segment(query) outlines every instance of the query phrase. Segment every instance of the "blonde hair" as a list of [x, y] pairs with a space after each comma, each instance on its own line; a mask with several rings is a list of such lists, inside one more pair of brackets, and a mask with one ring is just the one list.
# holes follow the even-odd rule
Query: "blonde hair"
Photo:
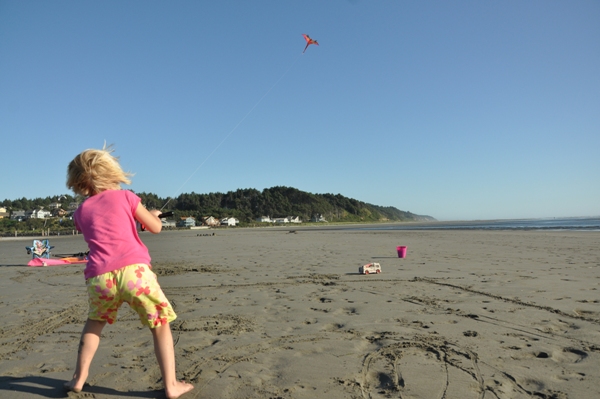
[[129, 177], [134, 175], [133, 174], [122, 170], [117, 157], [110, 154], [113, 152], [111, 146], [107, 147], [105, 145], [102, 150], [96, 149], [89, 149], [84, 151], [75, 157], [68, 165], [66, 186], [71, 189], [77, 194], [85, 196], [91, 196], [109, 189], [113, 189], [121, 183], [127, 184], [131, 184]]

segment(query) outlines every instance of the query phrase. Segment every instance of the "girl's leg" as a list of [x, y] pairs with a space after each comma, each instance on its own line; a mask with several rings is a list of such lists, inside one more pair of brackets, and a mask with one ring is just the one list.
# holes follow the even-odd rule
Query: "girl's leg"
[[170, 399], [178, 398], [185, 393], [191, 391], [194, 387], [190, 384], [183, 381], [177, 381], [176, 376], [175, 356], [172, 335], [169, 323], [151, 329], [153, 335], [155, 352], [160, 369], [164, 384], [166, 397]]
[[65, 384], [65, 388], [77, 392], [81, 391], [89, 373], [89, 369], [93, 358], [99, 345], [101, 331], [107, 322], [88, 319], [83, 329], [79, 345], [76, 368], [73, 379]]

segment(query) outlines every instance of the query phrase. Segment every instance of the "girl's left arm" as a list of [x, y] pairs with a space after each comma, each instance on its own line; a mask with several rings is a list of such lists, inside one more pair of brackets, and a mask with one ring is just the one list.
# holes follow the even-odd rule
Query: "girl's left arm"
[[135, 217], [137, 221], [141, 223], [144, 227], [144, 228], [152, 233], [157, 234], [161, 231], [162, 227], [162, 223], [158, 216], [161, 212], [158, 210], [151, 210], [149, 211], [145, 208], [139, 203], [136, 209]]

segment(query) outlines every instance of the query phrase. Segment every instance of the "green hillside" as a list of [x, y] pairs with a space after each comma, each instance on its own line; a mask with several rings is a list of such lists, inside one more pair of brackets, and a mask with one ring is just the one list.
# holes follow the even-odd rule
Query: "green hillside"
[[[199, 194], [195, 193], [183, 193], [174, 199], [162, 198], [152, 193], [138, 193], [146, 207], [174, 211], [175, 217], [190, 216], [198, 219], [204, 216], [212, 216], [216, 218], [235, 217], [243, 224], [255, 223], [257, 218], [264, 216], [272, 218], [298, 216], [306, 223], [316, 216], [320, 216], [328, 222], [372, 222], [395, 221], [415, 221], [436, 220], [429, 216], [418, 215], [392, 207], [387, 207], [370, 204], [337, 194], [313, 194], [290, 187], [277, 186], [259, 191], [255, 189], [241, 189], [224, 193]], [[41, 208], [48, 209], [51, 203], [60, 203], [64, 210], [71, 203], [81, 202], [84, 198], [68, 195], [62, 195], [43, 198], [29, 199], [3, 200], [0, 205], [7, 208], [8, 213], [20, 210], [24, 211]], [[47, 226], [49, 222], [28, 221], [34, 230], [39, 223]]]
[[[385, 207], [370, 204], [336, 194], [313, 194], [290, 187], [277, 186], [259, 191], [255, 189], [241, 189], [224, 193], [212, 193], [206, 194], [188, 193], [182, 194], [170, 201], [165, 209], [173, 210], [177, 216], [193, 216], [197, 218], [204, 216], [213, 216], [219, 218], [227, 216], [236, 217], [243, 223], [252, 222], [262, 216], [276, 217], [299, 216], [304, 221], [310, 221], [315, 215], [320, 215], [329, 222], [363, 222], [436, 220], [429, 216], [418, 215], [391, 207]], [[161, 208], [168, 200], [149, 193], [137, 193], [148, 208]]]

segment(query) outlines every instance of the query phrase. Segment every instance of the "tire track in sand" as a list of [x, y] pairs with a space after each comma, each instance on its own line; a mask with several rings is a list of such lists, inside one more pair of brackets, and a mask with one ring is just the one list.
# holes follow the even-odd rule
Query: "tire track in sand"
[[25, 319], [25, 323], [17, 326], [6, 328], [0, 330], [0, 360], [8, 360], [16, 353], [23, 350], [28, 351], [30, 348], [30, 344], [40, 336], [50, 333], [63, 326], [70, 323], [80, 322], [81, 316], [85, 310], [85, 304], [74, 305], [54, 313], [50, 315], [46, 315], [35, 320]]

